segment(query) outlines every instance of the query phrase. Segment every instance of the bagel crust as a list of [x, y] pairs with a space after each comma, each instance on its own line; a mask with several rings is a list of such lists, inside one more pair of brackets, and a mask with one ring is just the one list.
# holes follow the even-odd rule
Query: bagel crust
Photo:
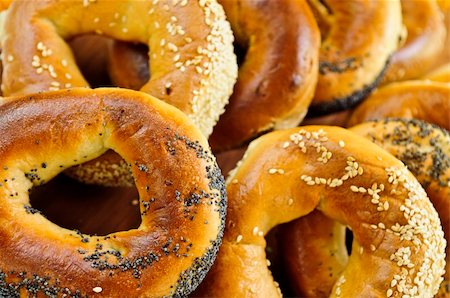
[[[366, 122], [350, 128], [350, 130], [369, 139], [395, 156], [403, 162], [414, 175], [424, 188], [438, 213], [443, 227], [445, 238], [449, 244], [450, 238], [450, 136], [449, 131], [428, 123], [414, 119], [403, 119], [389, 118]], [[439, 290], [437, 297], [446, 297], [450, 296], [450, 248], [447, 243], [446, 252], [446, 263], [444, 279]]]
[[[139, 297], [186, 296], [201, 282], [215, 258], [222, 238], [226, 205], [226, 195], [223, 179], [203, 135], [182, 112], [144, 93], [114, 89], [75, 89], [5, 99], [0, 108], [0, 162], [1, 166], [0, 203], [0, 297], [38, 296], [59, 297], [83, 297], [99, 295], [106, 297]], [[42, 184], [67, 168], [100, 155], [111, 148], [122, 156], [131, 169], [140, 198], [141, 225], [136, 229], [99, 236], [92, 236], [62, 228], [52, 223], [30, 206], [29, 193], [33, 186]]]
[[308, 214], [317, 209], [329, 218], [348, 226], [353, 231], [354, 239], [351, 255], [344, 271], [340, 273], [333, 286], [331, 297], [399, 297], [401, 292], [416, 297], [431, 297], [438, 291], [444, 272], [446, 243], [438, 215], [423, 189], [414, 177], [399, 160], [369, 141], [345, 129], [336, 127], [307, 126], [267, 134], [252, 142], [242, 160], [227, 179], [228, 212], [223, 243], [217, 259], [204, 282], [199, 287], [198, 297], [274, 297], [281, 296], [266, 264], [264, 235], [276, 225], [288, 222]]
[[226, 110], [221, 116], [209, 140], [213, 150], [223, 150], [237, 147], [265, 131], [292, 127], [298, 125], [304, 117], [314, 94], [318, 73], [318, 63], [320, 43], [320, 33], [312, 13], [305, 0], [293, 1], [281, 1], [265, 0], [261, 1], [243, 0], [220, 0], [230, 22], [238, 44], [247, 51], [239, 68], [238, 79]]
[[[350, 130], [372, 141], [402, 161], [422, 185], [438, 213], [443, 227], [445, 239], [449, 240], [450, 234], [450, 135], [448, 131], [431, 124], [414, 119], [401, 119], [389, 118], [380, 120], [366, 122], [350, 128]], [[280, 239], [283, 259], [291, 284], [300, 297], [329, 297], [334, 284], [345, 267], [348, 261], [348, 254], [345, 244], [345, 226], [327, 217], [322, 213], [316, 210], [306, 216], [283, 226]], [[450, 250], [447, 244], [446, 251], [446, 272], [437, 297], [444, 297], [449, 294], [450, 266]], [[312, 276], [310, 272], [320, 272]]]
[[233, 35], [222, 8], [215, 0], [179, 1], [146, 0], [142, 1], [117, 1], [99, 0], [93, 1], [51, 0], [49, 1], [16, 1], [11, 5], [6, 21], [4, 48], [2, 55], [4, 64], [3, 91], [4, 96], [23, 95], [48, 90], [88, 86], [76, 64], [70, 49], [65, 41], [78, 35], [96, 33], [119, 40], [146, 44], [151, 50], [150, 57], [151, 77], [141, 90], [163, 100], [185, 112], [201, 130], [205, 136], [209, 136], [215, 123], [223, 112], [237, 77], [237, 68], [236, 57], [233, 52]]
[[387, 70], [382, 83], [415, 79], [419, 78], [429, 71], [435, 66], [440, 54], [442, 53], [445, 43], [446, 30], [442, 12], [440, 10], [436, 0], [402, 0], [401, 3], [403, 23], [407, 31], [406, 43], [392, 55], [391, 62]]
[[310, 110], [311, 115], [320, 115], [351, 108], [369, 95], [382, 79], [390, 58], [397, 48], [402, 26], [401, 21], [401, 9], [399, 0], [380, 1], [332, 0], [321, 1], [317, 0], [309, 0], [322, 24], [321, 29], [323, 41], [321, 45], [319, 60], [319, 77], [315, 95]]
[[406, 82], [393, 83], [385, 86], [379, 89], [375, 92], [354, 110], [348, 121], [347, 126], [352, 126], [370, 120], [392, 117], [407, 118], [413, 118], [432, 123], [450, 131], [450, 83], [446, 83], [426, 81], [404, 81]]

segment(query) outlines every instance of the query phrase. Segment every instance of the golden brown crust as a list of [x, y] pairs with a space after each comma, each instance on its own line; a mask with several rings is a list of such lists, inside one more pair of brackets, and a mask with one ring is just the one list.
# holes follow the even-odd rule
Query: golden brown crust
[[267, 130], [292, 127], [298, 124], [303, 118], [312, 99], [317, 79], [318, 60], [320, 41], [320, 33], [306, 1], [272, 1], [222, 0], [221, 3], [231, 24], [239, 46], [246, 49], [245, 57], [239, 69], [238, 80], [225, 112], [220, 118], [210, 138], [211, 147], [215, 150], [223, 150], [239, 146], [244, 142]]
[[349, 127], [370, 120], [390, 117], [409, 118], [414, 118], [435, 124], [450, 131], [450, 84], [437, 82], [423, 81], [407, 81], [405, 82], [393, 83], [385, 86], [379, 89], [375, 92], [354, 110], [347, 124]]
[[[402, 161], [415, 176], [424, 188], [437, 211], [441, 220], [446, 240], [450, 237], [450, 221], [449, 217], [450, 201], [450, 134], [445, 130], [424, 122], [412, 119], [389, 119], [367, 122], [350, 128], [350, 130], [372, 141]], [[321, 214], [310, 214], [305, 217], [297, 220], [283, 227], [282, 241], [284, 260], [289, 272], [289, 276], [297, 294], [307, 297], [328, 297], [332, 289], [332, 285], [338, 279], [335, 272], [340, 273], [345, 269], [347, 252], [344, 245], [345, 241], [342, 235], [334, 232], [344, 227]], [[446, 273], [439, 293], [444, 293], [450, 291], [446, 287], [450, 278], [450, 249], [447, 245], [446, 252]], [[313, 281], [309, 280], [311, 272], [319, 271], [324, 275]], [[306, 247], [302, 254], [299, 249]], [[359, 248], [353, 247], [353, 252]], [[334, 274], [328, 276], [328, 271]]]
[[[445, 241], [438, 216], [426, 194], [412, 174], [394, 157], [369, 141], [345, 129], [334, 127], [307, 126], [267, 134], [252, 142], [239, 166], [228, 176], [227, 185], [229, 205], [223, 245], [218, 257], [218, 263], [230, 246], [245, 247], [255, 255], [251, 260], [243, 258], [225, 267], [214, 267], [201, 286], [199, 295], [221, 297], [261, 297], [269, 284], [276, 291], [276, 286], [267, 271], [267, 267], [258, 262], [251, 262], [254, 258], [264, 259], [265, 234], [274, 226], [304, 216], [317, 208], [325, 215], [351, 228], [354, 235], [356, 252], [351, 255], [348, 263], [332, 290], [332, 297], [374, 297], [396, 294], [399, 288], [394, 281], [398, 282], [403, 291], [418, 296], [431, 296], [437, 292], [444, 272]], [[236, 275], [242, 272], [255, 272], [255, 279], [232, 276], [238, 283], [230, 285], [227, 280], [231, 274]], [[253, 292], [242, 292], [247, 288], [252, 288]]]
[[351, 108], [368, 95], [378, 83], [390, 57], [396, 49], [401, 30], [401, 14], [400, 1], [350, 1], [329, 0], [325, 1], [310, 1], [311, 5], [321, 5], [326, 2], [326, 9], [316, 10], [328, 13], [330, 22], [328, 32], [323, 32], [319, 62], [319, 77], [315, 95], [310, 110], [316, 114], [323, 114]]
[[[152, 50], [150, 60], [152, 78], [143, 86], [142, 90], [175, 106], [186, 113], [198, 126], [203, 133], [208, 136], [227, 102], [237, 75], [237, 66], [232, 46], [233, 36], [221, 6], [215, 0], [201, 1], [133, 1], [132, 5], [127, 1], [119, 1], [112, 4], [105, 0], [74, 2], [70, 0], [62, 1], [15, 1], [11, 7], [6, 22], [6, 37], [4, 45], [3, 61], [6, 61], [4, 77], [4, 94], [9, 96], [88, 85], [76, 66], [71, 52], [63, 40], [77, 35], [95, 32], [120, 40], [147, 44]], [[84, 20], [80, 24], [80, 16]]]
[[[414, 175], [424, 188], [437, 211], [439, 215], [447, 243], [450, 239], [450, 134], [448, 131], [424, 122], [413, 119], [406, 120], [400, 119], [384, 119], [386, 120], [373, 121], [360, 124], [349, 129], [369, 139], [373, 142], [389, 152], [405, 163], [408, 168]], [[446, 272], [438, 294], [443, 295], [450, 295], [450, 248], [447, 244], [446, 251]]]
[[[1, 130], [0, 149], [1, 178], [0, 233], [0, 296], [15, 297], [20, 293], [24, 296], [37, 292], [42, 295], [94, 296], [100, 292], [104, 297], [157, 297], [173, 295], [184, 296], [194, 289], [204, 276], [215, 257], [220, 241], [226, 206], [224, 183], [205, 138], [189, 119], [178, 110], [144, 93], [114, 89], [91, 90], [82, 88], [6, 99], [0, 107]], [[28, 190], [50, 179], [66, 168], [96, 157], [110, 148], [120, 153], [131, 168], [140, 198], [141, 224], [139, 228], [102, 236], [89, 236], [54, 225], [29, 205]]]
[[423, 79], [427, 79], [432, 81], [439, 82], [450, 83], [450, 63], [449, 63], [437, 68], [426, 74], [423, 78]]
[[446, 32], [443, 16], [435, 0], [402, 0], [401, 2], [403, 23], [407, 31], [407, 37], [404, 45], [393, 54], [382, 83], [385, 83], [419, 78], [431, 69], [435, 64], [443, 49]]
[[[240, 48], [246, 48], [245, 58], [239, 70], [239, 76], [229, 103], [215, 128], [210, 140], [214, 150], [223, 150], [239, 146], [244, 142], [262, 132], [274, 128], [282, 128], [295, 126], [303, 119], [312, 97], [317, 80], [318, 56], [320, 37], [318, 29], [310, 10], [304, 0], [296, 1], [271, 1], [224, 0], [220, 1], [224, 8]], [[146, 77], [140, 70], [144, 65], [142, 51], [116, 43], [111, 50], [112, 62], [110, 66], [112, 76], [119, 86], [138, 87]], [[126, 63], [125, 68], [116, 62], [122, 58]]]

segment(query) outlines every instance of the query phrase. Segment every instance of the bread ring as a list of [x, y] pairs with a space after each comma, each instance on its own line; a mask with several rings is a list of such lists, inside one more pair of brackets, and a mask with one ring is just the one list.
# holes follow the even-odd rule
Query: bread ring
[[202, 1], [119, 1], [112, 5], [110, 1], [104, 0], [75, 2], [70, 0], [62, 1], [51, 0], [49, 1], [17, 1], [12, 4], [6, 22], [6, 35], [3, 57], [6, 62], [3, 76], [4, 92], [6, 96], [28, 94], [45, 90], [52, 90], [88, 85], [76, 65], [71, 52], [64, 40], [80, 34], [96, 33], [124, 41], [140, 42], [146, 44], [152, 49], [151, 62], [151, 79], [140, 89], [175, 106], [187, 114], [207, 137], [209, 134], [227, 102], [237, 75], [237, 67], [232, 45], [233, 37], [229, 24], [226, 20], [222, 7], [214, 0]]
[[[295, 126], [302, 120], [312, 99], [317, 79], [318, 60], [320, 40], [320, 34], [311, 11], [304, 0], [296, 1], [289, 0], [283, 1], [220, 0], [232, 27], [239, 48], [246, 49], [245, 57], [240, 65], [238, 79], [226, 110], [221, 116], [210, 138], [210, 143], [214, 150], [222, 150], [236, 147], [264, 131]], [[111, 75], [117, 85], [125, 87], [139, 86], [146, 76], [142, 71], [143, 51], [117, 43], [112, 48], [111, 55], [116, 62], [110, 64]], [[121, 57], [126, 61], [125, 68], [118, 62]]]
[[401, 12], [400, 1], [354, 1], [328, 0], [324, 1], [310, 0], [310, 4], [323, 13], [328, 13], [326, 17], [330, 23], [329, 32], [322, 32], [322, 41], [319, 60], [319, 77], [313, 102], [310, 108], [311, 114], [325, 114], [353, 107], [370, 93], [377, 86], [383, 75], [389, 59], [396, 49], [401, 31]]
[[[0, 297], [15, 297], [23, 296], [78, 297], [95, 296], [100, 293], [104, 297], [139, 297], [186, 296], [200, 283], [214, 259], [221, 241], [223, 231], [226, 202], [224, 182], [206, 141], [198, 129], [182, 112], [142, 92], [114, 89], [101, 89], [93, 90], [80, 88], [7, 99], [0, 107], [0, 162], [1, 166], [0, 207]], [[52, 223], [30, 206], [28, 190], [52, 178], [65, 168], [100, 155], [109, 148], [114, 149], [130, 164], [140, 197], [141, 225], [136, 229], [114, 233], [104, 236], [91, 236], [64, 229]]]
[[423, 79], [427, 79], [432, 81], [439, 82], [450, 83], [450, 63], [449, 63], [435, 69], [424, 76]]
[[411, 118], [419, 119], [427, 122], [435, 124], [450, 131], [450, 84], [437, 82], [423, 81], [404, 81], [406, 82], [393, 83], [380, 88], [355, 109], [348, 121], [347, 126], [352, 126], [370, 120], [390, 117]]
[[[206, 279], [199, 288], [198, 296], [233, 297], [280, 297], [266, 264], [264, 248], [265, 244], [264, 235], [274, 226], [306, 215], [316, 209], [333, 219], [350, 226], [354, 234], [353, 251], [360, 252], [351, 255], [347, 266], [333, 287], [332, 297], [371, 297], [389, 294], [396, 289], [391, 287], [391, 282], [398, 276], [405, 279], [403, 285], [405, 289], [415, 288], [417, 296], [428, 297], [437, 292], [444, 272], [445, 242], [438, 215], [418, 182], [402, 163], [373, 143], [343, 128], [335, 127], [306, 126], [267, 134], [251, 143], [244, 158], [235, 171], [231, 173], [227, 181], [228, 209], [224, 240], [217, 259]], [[397, 264], [398, 256], [405, 258], [404, 264], [415, 267], [414, 273]], [[373, 229], [372, 226], [382, 226], [386, 229]], [[373, 194], [366, 190], [374, 188]]]
[[401, 2], [403, 21], [407, 31], [407, 36], [405, 44], [392, 55], [391, 62], [383, 79], [383, 83], [413, 79], [417, 79], [429, 71], [435, 64], [443, 49], [446, 32], [443, 16], [436, 1], [434, 0], [402, 0]]
[[[370, 140], [383, 148], [404, 162], [425, 189], [429, 197], [439, 214], [446, 239], [450, 239], [450, 141], [450, 135], [448, 131], [422, 121], [411, 119], [389, 119], [367, 122], [349, 129]], [[283, 226], [280, 238], [282, 243], [282, 253], [286, 270], [297, 295], [304, 297], [328, 297], [339, 275], [345, 268], [348, 254], [345, 245], [345, 226], [332, 221], [320, 212], [315, 212]], [[442, 296], [446, 290], [448, 296], [450, 292], [450, 249], [447, 245], [446, 252], [446, 272], [439, 292]], [[311, 276], [310, 272], [319, 272], [320, 276]]]
[[320, 42], [320, 33], [312, 14], [305, 0], [297, 1], [284, 1], [220, 0], [230, 22], [238, 44], [242, 48], [246, 49], [245, 57], [239, 69], [238, 79], [226, 110], [221, 116], [209, 140], [213, 149], [222, 150], [237, 147], [246, 141], [265, 131], [292, 127], [298, 125], [305, 115], [312, 99], [317, 81], [318, 62]]

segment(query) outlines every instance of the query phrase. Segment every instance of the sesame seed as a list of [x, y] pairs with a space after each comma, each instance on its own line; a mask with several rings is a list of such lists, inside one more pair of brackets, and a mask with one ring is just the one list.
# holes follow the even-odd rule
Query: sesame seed
[[370, 247], [371, 250], [373, 251], [377, 250], [376, 249], [375, 245], [371, 244]]
[[255, 237], [256, 236], [258, 232], [258, 228], [259, 227], [255, 226], [252, 231], [252, 233]]
[[294, 201], [291, 197], [288, 201], [288, 205], [291, 206], [294, 202]]
[[284, 142], [282, 147], [285, 148], [289, 147], [290, 143], [288, 142]]
[[354, 192], [359, 192], [359, 188], [357, 186], [353, 185], [351, 185], [350, 188], [351, 191]]
[[387, 297], [391, 297], [393, 293], [393, 290], [392, 289], [388, 289], [386, 293]]
[[238, 243], [242, 241], [243, 237], [242, 235], [238, 235], [236, 239], [237, 244]]
[[94, 287], [93, 290], [95, 293], [101, 293], [103, 289], [100, 287]]
[[339, 146], [343, 148], [345, 145], [344, 141], [341, 140], [338, 142]]

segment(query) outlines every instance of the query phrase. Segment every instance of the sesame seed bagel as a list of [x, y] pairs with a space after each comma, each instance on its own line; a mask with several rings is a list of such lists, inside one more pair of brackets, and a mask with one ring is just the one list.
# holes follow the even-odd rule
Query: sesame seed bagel
[[215, 123], [223, 111], [237, 76], [237, 66], [232, 44], [233, 38], [229, 24], [226, 20], [222, 7], [214, 0], [182, 1], [114, 1], [101, 0], [93, 1], [52, 0], [48, 1], [15, 1], [6, 20], [6, 38], [4, 44], [3, 61], [5, 62], [3, 80], [5, 96], [22, 95], [47, 90], [53, 90], [88, 85], [78, 68], [72, 54], [65, 41], [74, 36], [91, 33], [101, 34], [119, 40], [147, 44], [152, 52], [150, 56], [150, 67], [151, 79], [140, 89], [159, 98], [178, 108], [187, 114], [207, 137]]
[[[237, 67], [232, 45], [233, 37], [229, 24], [226, 20], [222, 7], [214, 0], [185, 1], [116, 1], [113, 6], [110, 1], [104, 0], [75, 2], [70, 0], [60, 1], [17, 1], [12, 4], [6, 22], [6, 37], [4, 43], [3, 59], [4, 63], [3, 88], [5, 96], [22, 95], [45, 90], [54, 90], [88, 85], [75, 63], [73, 55], [65, 40], [78, 35], [93, 33], [100, 34], [120, 40], [147, 44], [153, 50], [150, 59], [152, 78], [140, 89], [167, 102], [186, 113], [206, 137], [210, 134], [214, 125], [227, 102], [237, 75]], [[132, 179], [126, 168], [116, 171], [112, 168], [123, 164], [120, 158], [109, 152], [109, 157], [69, 170], [69, 175], [83, 182], [112, 186], [129, 186]]]
[[[199, 287], [199, 296], [232, 297], [274, 297], [281, 296], [266, 264], [264, 235], [275, 225], [288, 222], [318, 210], [330, 218], [351, 228], [354, 235], [353, 251], [344, 270], [333, 287], [331, 297], [381, 297], [392, 291], [390, 283], [398, 277], [405, 278], [404, 288], [416, 288], [416, 294], [428, 298], [437, 292], [444, 272], [445, 240], [438, 215], [420, 184], [401, 162], [384, 150], [368, 140], [342, 128], [321, 126], [306, 126], [267, 134], [251, 143], [243, 159], [227, 179], [227, 189], [229, 205], [223, 244], [216, 261], [204, 282]], [[415, 271], [397, 265], [398, 258], [405, 256], [405, 265], [413, 266]], [[374, 229], [373, 226], [382, 226], [386, 229]]]
[[[104, 297], [151, 297], [186, 296], [201, 282], [215, 258], [223, 231], [226, 203], [226, 196], [223, 179], [203, 135], [182, 112], [142, 92], [113, 89], [92, 89], [77, 88], [73, 89], [26, 96], [5, 98], [0, 108], [0, 161], [1, 167], [0, 204], [0, 297], [85, 297], [98, 295]], [[49, 221], [29, 204], [29, 190], [51, 179], [64, 169], [99, 156], [108, 149], [112, 149], [121, 155], [131, 168], [140, 197], [141, 225], [136, 229], [114, 233], [103, 236], [91, 236], [62, 228]]]
[[321, 22], [327, 24], [321, 26], [322, 40], [319, 61], [319, 77], [315, 95], [310, 110], [311, 114], [318, 115], [348, 109], [354, 106], [372, 92], [382, 78], [390, 56], [396, 51], [402, 26], [401, 21], [401, 9], [399, 0], [381, 1], [373, 1], [309, 0], [310, 4], [313, 8]]
[[426, 81], [406, 81], [387, 85], [379, 89], [375, 92], [354, 110], [348, 121], [347, 126], [352, 126], [369, 120], [393, 117], [419, 119], [439, 126], [450, 131], [450, 84], [446, 83]]
[[[414, 175], [423, 187], [437, 211], [441, 220], [445, 237], [448, 241], [450, 237], [450, 136], [449, 132], [431, 124], [413, 119], [406, 120], [389, 118], [383, 120], [366, 122], [349, 129], [370, 140], [400, 159]], [[348, 254], [345, 245], [345, 226], [337, 223], [320, 212], [315, 212], [283, 226], [280, 238], [282, 243], [282, 254], [286, 270], [297, 295], [304, 297], [328, 297], [332, 290], [333, 285], [338, 279], [339, 274], [344, 270], [348, 259]], [[447, 245], [446, 252], [446, 272], [437, 297], [443, 297], [450, 294], [450, 249]], [[401, 295], [420, 296], [408, 287], [403, 287], [402, 279], [398, 279], [391, 284], [391, 297], [403, 297]], [[385, 231], [386, 225], [377, 225], [373, 229]], [[319, 272], [320, 276], [310, 274], [310, 272]]]
[[[236, 47], [246, 51], [245, 56], [239, 68], [238, 80], [224, 114], [222, 114], [210, 138], [211, 147], [216, 151], [235, 148], [264, 131], [295, 126], [302, 120], [312, 99], [317, 79], [320, 33], [313, 16], [305, 0], [287, 0], [281, 1], [265, 0], [261, 1], [241, 0], [218, 0], [222, 5], [231, 24], [237, 43]], [[111, 51], [110, 73], [118, 86], [136, 88], [149, 76], [143, 71], [145, 60], [142, 49], [116, 42]], [[125, 68], [122, 61], [126, 61]]]
[[407, 33], [405, 44], [393, 54], [382, 83], [407, 80], [410, 79], [417, 79], [429, 71], [435, 64], [443, 50], [446, 31], [443, 16], [437, 3], [436, 0], [401, 0], [402, 17]]

